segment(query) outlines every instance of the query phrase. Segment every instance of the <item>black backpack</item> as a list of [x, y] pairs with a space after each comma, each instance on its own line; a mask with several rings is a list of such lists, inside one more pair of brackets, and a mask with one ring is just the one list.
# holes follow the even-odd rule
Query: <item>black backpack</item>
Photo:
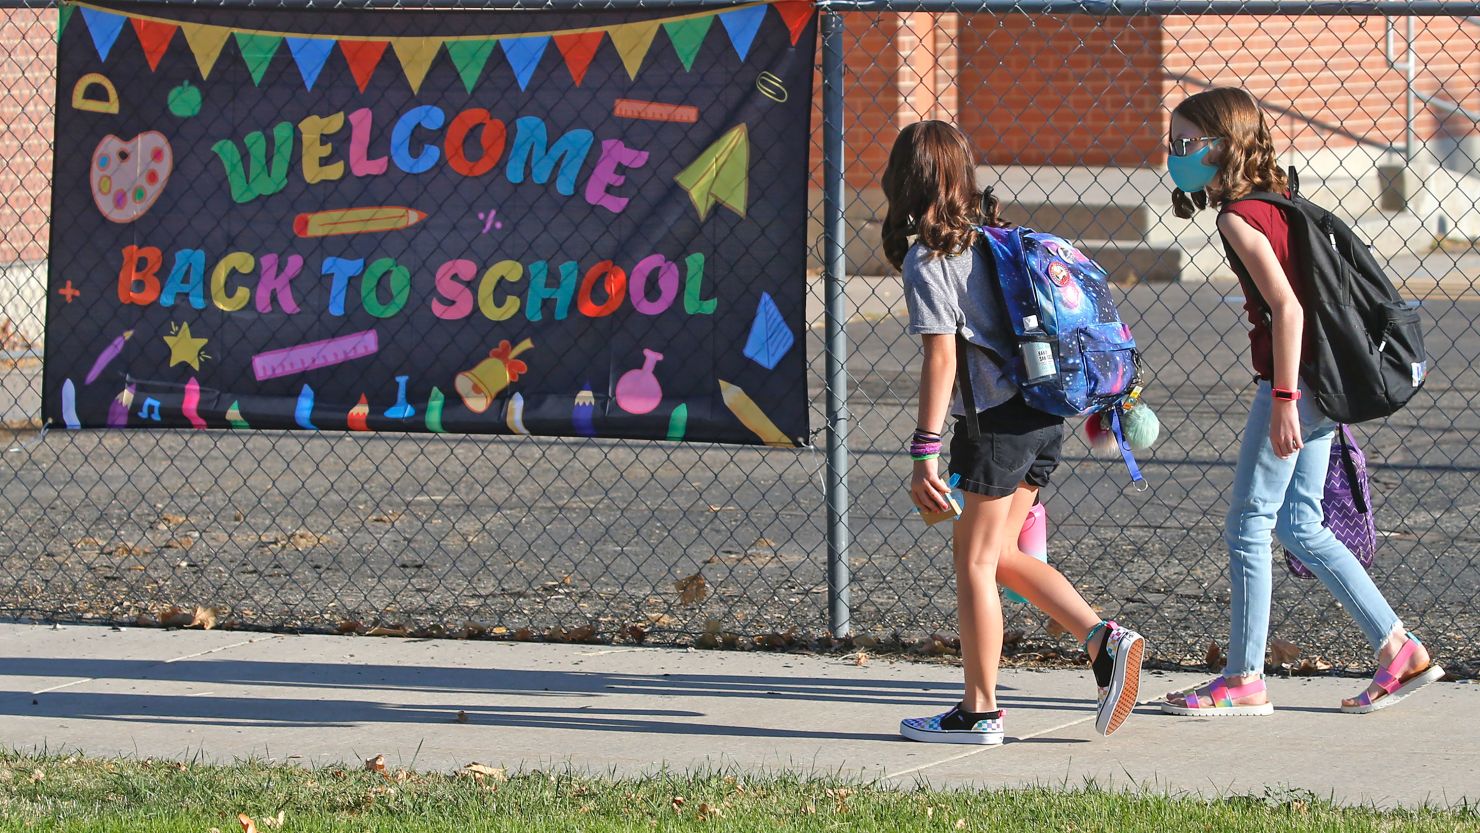
[[[1305, 278], [1309, 305], [1304, 311], [1309, 355], [1302, 355], [1301, 374], [1322, 413], [1338, 423], [1358, 423], [1389, 416], [1403, 407], [1423, 385], [1428, 368], [1419, 313], [1403, 301], [1363, 241], [1344, 222], [1299, 195], [1297, 171], [1289, 169], [1290, 197], [1261, 191], [1235, 201], [1256, 200], [1284, 207], [1290, 228], [1292, 252]], [[1231, 265], [1249, 298], [1263, 308], [1268, 323], [1271, 314], [1244, 265], [1224, 238], [1224, 246]]]

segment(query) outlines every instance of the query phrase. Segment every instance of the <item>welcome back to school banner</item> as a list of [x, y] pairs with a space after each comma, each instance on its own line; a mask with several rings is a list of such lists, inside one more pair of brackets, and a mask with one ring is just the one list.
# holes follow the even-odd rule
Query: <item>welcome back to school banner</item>
[[271, 10], [69, 4], [60, 7], [56, 140], [44, 389], [46, 417], [65, 427], [431, 431], [666, 439], [794, 446], [806, 443], [804, 264], [815, 22], [810, 2], [781, 2], [699, 13]]

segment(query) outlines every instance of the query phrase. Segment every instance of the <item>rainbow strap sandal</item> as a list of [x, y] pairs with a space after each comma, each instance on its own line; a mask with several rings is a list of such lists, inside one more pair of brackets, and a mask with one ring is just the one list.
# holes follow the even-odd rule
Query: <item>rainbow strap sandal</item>
[[1406, 665], [1420, 643], [1417, 637], [1408, 632], [1408, 639], [1391, 662], [1378, 670], [1372, 681], [1384, 692], [1374, 699], [1365, 689], [1356, 699], [1356, 705], [1341, 705], [1341, 712], [1352, 714], [1364, 714], [1383, 709], [1395, 704], [1414, 693], [1419, 689], [1441, 679], [1445, 673], [1442, 667], [1431, 663], [1426, 668], [1400, 679], [1397, 675], [1399, 669]]
[[[1203, 686], [1169, 694], [1159, 705], [1163, 713], [1181, 716], [1262, 716], [1273, 714], [1274, 708], [1272, 703], [1239, 706], [1234, 704], [1234, 699], [1247, 697], [1266, 691], [1266, 684], [1262, 677], [1242, 685], [1230, 687], [1225, 676], [1219, 676]], [[1212, 705], [1202, 707], [1201, 702], [1204, 697], [1210, 700]], [[1182, 699], [1180, 703], [1172, 702], [1173, 697]]]

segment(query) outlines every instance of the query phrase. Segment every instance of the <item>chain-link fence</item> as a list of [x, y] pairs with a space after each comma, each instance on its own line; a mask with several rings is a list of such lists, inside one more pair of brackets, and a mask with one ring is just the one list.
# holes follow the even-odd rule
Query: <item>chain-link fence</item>
[[[1196, 663], [1227, 635], [1228, 588], [1221, 522], [1251, 385], [1242, 299], [1208, 222], [1172, 218], [1164, 150], [1169, 108], [1186, 94], [1217, 85], [1244, 85], [1274, 118], [1283, 159], [1300, 167], [1304, 193], [1353, 221], [1423, 313], [1432, 371], [1424, 392], [1402, 413], [1357, 431], [1372, 467], [1380, 545], [1372, 572], [1403, 618], [1451, 665], [1480, 670], [1469, 636], [1480, 628], [1476, 416], [1480, 255], [1480, 19], [1480, 3], [1145, 2], [1141, 3], [912, 3], [822, 7], [818, 115], [814, 116], [812, 218], [807, 351], [817, 449], [797, 452], [696, 444], [443, 435], [39, 430], [57, 11], [5, 10], [0, 61], [3, 380], [5, 518], [0, 523], [0, 610], [19, 617], [120, 622], [188, 619], [196, 604], [217, 608], [222, 623], [269, 629], [366, 630], [782, 646], [840, 633], [908, 643], [954, 628], [949, 539], [913, 518], [905, 492], [920, 348], [906, 333], [899, 280], [879, 254], [880, 173], [899, 126], [927, 117], [957, 122], [981, 152], [980, 180], [1007, 200], [1006, 218], [1078, 240], [1118, 281], [1120, 304], [1155, 375], [1146, 395], [1162, 420], [1162, 441], [1142, 458], [1151, 491], [1129, 492], [1119, 462], [1095, 456], [1074, 427], [1048, 500], [1050, 556], [1094, 603], [1148, 633], [1159, 660]], [[1364, 664], [1366, 651], [1351, 620], [1320, 587], [1277, 573], [1273, 636], [1338, 664]], [[1009, 604], [1010, 651], [1072, 650], [1035, 612]], [[585, 4], [691, 9], [704, 3]]]

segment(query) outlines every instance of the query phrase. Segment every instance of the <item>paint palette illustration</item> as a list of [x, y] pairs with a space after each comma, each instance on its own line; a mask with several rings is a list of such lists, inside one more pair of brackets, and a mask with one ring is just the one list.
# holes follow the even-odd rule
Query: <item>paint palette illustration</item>
[[159, 131], [148, 131], [126, 141], [111, 134], [103, 138], [94, 151], [89, 171], [91, 191], [96, 205], [105, 218], [116, 223], [130, 223], [144, 215], [159, 198], [173, 171], [173, 151], [167, 138]]

